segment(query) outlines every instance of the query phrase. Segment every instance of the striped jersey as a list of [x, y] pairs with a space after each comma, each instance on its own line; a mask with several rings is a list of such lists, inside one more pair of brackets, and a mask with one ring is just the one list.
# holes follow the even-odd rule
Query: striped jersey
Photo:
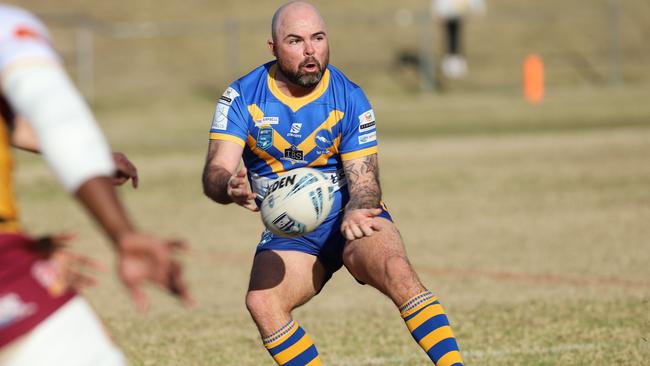
[[248, 170], [252, 188], [259, 197], [264, 195], [270, 181], [289, 170], [302, 167], [311, 167], [326, 173], [338, 187], [343, 186], [345, 182], [342, 166], [342, 161], [360, 158], [377, 152], [376, 129], [374, 112], [362, 89], [351, 81], [340, 71], [331, 65], [327, 67], [319, 84], [310, 94], [300, 98], [290, 97], [281, 92], [275, 81], [277, 66], [275, 60], [259, 67], [230, 85], [218, 101], [210, 130], [210, 139], [231, 141], [244, 147], [243, 160]]

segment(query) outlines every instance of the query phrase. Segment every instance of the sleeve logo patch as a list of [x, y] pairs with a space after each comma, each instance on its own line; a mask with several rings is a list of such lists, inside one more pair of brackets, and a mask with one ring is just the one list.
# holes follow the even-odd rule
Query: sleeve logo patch
[[358, 140], [359, 144], [364, 144], [376, 141], [376, 132], [372, 132], [362, 135], [358, 136]]
[[367, 111], [358, 116], [360, 125], [367, 124], [373, 122], [375, 122], [375, 118], [374, 111], [371, 109]]
[[212, 123], [212, 130], [226, 130], [228, 122], [228, 115], [230, 107], [234, 101], [239, 95], [237, 91], [231, 87], [228, 87], [219, 100], [217, 104]]

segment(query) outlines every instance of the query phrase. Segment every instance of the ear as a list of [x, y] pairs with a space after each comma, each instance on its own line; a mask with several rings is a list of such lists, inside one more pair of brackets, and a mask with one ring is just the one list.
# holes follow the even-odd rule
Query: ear
[[274, 57], [278, 57], [277, 56], [275, 48], [275, 44], [273, 40], [274, 39], [269, 38], [267, 41], [267, 45], [269, 49], [269, 50]]

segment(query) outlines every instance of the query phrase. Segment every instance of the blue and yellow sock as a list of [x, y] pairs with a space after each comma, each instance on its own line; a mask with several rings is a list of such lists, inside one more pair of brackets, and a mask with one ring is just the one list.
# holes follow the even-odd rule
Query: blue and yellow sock
[[306, 332], [295, 322], [293, 320], [269, 336], [263, 339], [263, 343], [278, 365], [291, 366], [321, 366], [321, 361], [317, 350], [312, 340]]
[[424, 350], [436, 366], [463, 366], [462, 360], [457, 343], [449, 324], [448, 319], [442, 307], [434, 295], [427, 291], [412, 298], [399, 308], [401, 315], [413, 337]]

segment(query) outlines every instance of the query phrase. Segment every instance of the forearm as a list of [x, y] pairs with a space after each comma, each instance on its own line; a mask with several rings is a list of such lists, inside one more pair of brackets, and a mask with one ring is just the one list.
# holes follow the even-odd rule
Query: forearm
[[215, 202], [222, 204], [228, 204], [233, 202], [227, 192], [227, 187], [229, 180], [233, 175], [233, 173], [222, 167], [217, 165], [206, 165], [203, 174], [202, 181], [204, 194]]
[[117, 245], [122, 237], [127, 234], [132, 233], [134, 229], [126, 214], [124, 209], [119, 200], [110, 178], [106, 177], [96, 177], [88, 180], [81, 184], [75, 192], [76, 197], [85, 207], [102, 228], [112, 241]]
[[344, 162], [344, 166], [350, 198], [346, 206], [346, 210], [375, 208], [380, 207], [381, 195], [381, 190], [379, 182], [379, 176], [377, 156], [376, 153], [362, 158]]

